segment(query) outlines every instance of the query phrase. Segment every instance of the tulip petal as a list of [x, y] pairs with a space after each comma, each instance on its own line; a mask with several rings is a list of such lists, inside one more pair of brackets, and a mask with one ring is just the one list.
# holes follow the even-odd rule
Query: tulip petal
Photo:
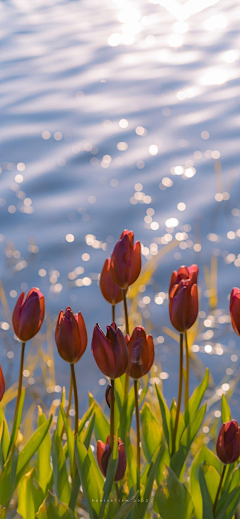
[[18, 329], [19, 333], [19, 337], [23, 343], [33, 338], [38, 332], [41, 326], [42, 322], [42, 314], [38, 292], [32, 289], [28, 295], [22, 309], [21, 316], [19, 321], [19, 325]]
[[104, 264], [101, 275], [100, 280], [100, 288], [102, 293], [104, 297], [110, 304], [115, 305], [121, 301], [122, 301], [122, 290], [113, 280], [110, 269], [110, 262], [111, 262], [110, 258], [107, 258]]
[[122, 288], [128, 288], [129, 272], [130, 251], [130, 247], [128, 235], [125, 234], [123, 238], [117, 242], [114, 248], [113, 252], [111, 256], [110, 270], [112, 278], [115, 284]]
[[92, 352], [95, 360], [99, 368], [105, 376], [110, 378], [114, 378], [116, 368], [115, 363], [115, 359], [112, 346], [110, 342], [104, 334], [100, 327], [97, 324], [94, 328], [92, 340]]
[[135, 282], [139, 275], [141, 270], [141, 245], [139, 241], [137, 241], [133, 248], [130, 258], [129, 273], [128, 284], [131, 285]]
[[22, 292], [19, 297], [16, 303], [13, 313], [12, 318], [12, 322], [15, 334], [20, 338], [19, 335], [19, 325], [22, 311], [24, 302], [25, 292]]
[[5, 392], [5, 382], [1, 366], [0, 364], [0, 403], [2, 399]]

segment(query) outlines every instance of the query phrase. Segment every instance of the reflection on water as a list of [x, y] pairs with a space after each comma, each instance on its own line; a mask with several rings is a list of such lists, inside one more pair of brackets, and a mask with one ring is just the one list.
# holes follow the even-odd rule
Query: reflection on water
[[[231, 332], [228, 313], [228, 295], [232, 287], [239, 284], [240, 253], [239, 158], [239, 3], [233, 0], [178, 1], [136, 0], [75, 1], [59, 0], [11, 0], [1, 3], [1, 95], [0, 99], [1, 177], [0, 211], [1, 219], [1, 277], [11, 311], [20, 292], [36, 285], [45, 293], [49, 320], [56, 317], [60, 309], [70, 304], [75, 311], [81, 310], [87, 322], [89, 337], [96, 320], [105, 328], [111, 317], [110, 309], [100, 294], [97, 275], [124, 227], [134, 229], [136, 238], [141, 239], [144, 263], [169, 244], [169, 252], [164, 256], [150, 284], [141, 286], [138, 308], [147, 327], [151, 324], [156, 346], [156, 360], [163, 368], [156, 367], [154, 381], [165, 380], [164, 389], [169, 399], [176, 391], [175, 384], [177, 361], [171, 361], [178, 348], [162, 326], [169, 326], [167, 292], [171, 271], [181, 264], [199, 263], [200, 268], [201, 300], [201, 333], [192, 349], [211, 369], [217, 389], [215, 396], [227, 391], [238, 373], [238, 338]], [[19, 360], [19, 348], [12, 334], [9, 311], [5, 304], [0, 313], [2, 338], [0, 358], [11, 384]], [[92, 392], [102, 398], [100, 386], [106, 384], [92, 358], [89, 345], [88, 351], [76, 367], [83, 396], [91, 380]], [[210, 313], [208, 277], [211, 256], [213, 265], [218, 267], [218, 309]], [[62, 360], [55, 355], [57, 365], [56, 392], [69, 380]], [[37, 381], [28, 371], [25, 376], [31, 386]], [[123, 324], [120, 308], [117, 323]], [[47, 335], [48, 347], [52, 340], [51, 332]]]

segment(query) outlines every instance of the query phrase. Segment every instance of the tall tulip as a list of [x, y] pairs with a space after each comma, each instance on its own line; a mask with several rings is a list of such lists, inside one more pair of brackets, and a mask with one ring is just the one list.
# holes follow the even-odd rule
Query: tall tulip
[[224, 465], [219, 484], [216, 496], [213, 507], [213, 513], [215, 514], [222, 485], [227, 465], [233, 463], [237, 461], [240, 455], [240, 429], [236, 420], [232, 420], [222, 424], [218, 436], [216, 447], [217, 455]]
[[141, 269], [141, 246], [138, 240], [134, 245], [134, 233], [131, 231], [125, 230], [121, 235], [119, 240], [115, 246], [113, 252], [111, 256], [111, 262], [110, 267], [111, 273], [113, 280], [117, 285], [123, 289], [127, 289], [127, 287], [134, 283], [138, 277], [140, 273]]
[[2, 399], [5, 392], [5, 382], [4, 377], [1, 366], [0, 364], [0, 403]]
[[240, 289], [236, 287], [232, 289], [230, 296], [230, 312], [232, 325], [234, 330], [237, 335], [240, 335]]
[[[106, 477], [108, 465], [110, 458], [112, 450], [110, 447], [110, 434], [106, 440], [106, 444], [99, 440], [97, 444], [97, 459], [99, 467], [104, 476]], [[127, 462], [126, 458], [126, 454], [123, 442], [119, 437], [118, 440], [118, 464], [114, 480], [116, 482], [120, 481], [124, 476], [126, 469], [126, 464]]]
[[113, 323], [115, 320], [115, 305], [122, 301], [123, 297], [122, 290], [113, 280], [110, 269], [110, 262], [112, 261], [108, 257], [105, 262], [101, 273], [100, 280], [100, 288], [103, 296], [112, 306], [112, 317]]
[[45, 311], [45, 300], [43, 295], [38, 288], [31, 288], [25, 300], [25, 292], [22, 292], [18, 299], [13, 312], [12, 321], [15, 334], [22, 343], [20, 367], [18, 389], [18, 393], [15, 410], [15, 417], [17, 411], [22, 389], [22, 377], [24, 362], [25, 343], [36, 335], [40, 329], [44, 319]]

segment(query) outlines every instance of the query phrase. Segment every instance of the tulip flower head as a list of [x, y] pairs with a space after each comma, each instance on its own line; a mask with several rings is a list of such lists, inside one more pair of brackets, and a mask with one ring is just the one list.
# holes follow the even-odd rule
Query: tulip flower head
[[111, 326], [107, 326], [107, 332], [106, 336], [97, 323], [94, 328], [92, 340], [92, 353], [99, 368], [103, 374], [111, 379], [117, 378], [123, 375], [126, 371], [128, 364], [128, 351], [123, 334], [120, 329], [119, 330], [114, 322]]
[[0, 403], [2, 399], [5, 392], [5, 382], [1, 366], [0, 364]]
[[12, 320], [14, 331], [19, 340], [24, 343], [33, 338], [37, 334], [41, 327], [44, 318], [45, 312], [45, 300], [43, 295], [38, 288], [32, 288], [25, 299], [25, 292], [22, 292], [18, 299], [13, 312]]
[[234, 330], [237, 335], [240, 335], [240, 289], [236, 287], [232, 289], [230, 297], [230, 312], [232, 325]]
[[[106, 440], [106, 444], [99, 440], [97, 444], [97, 459], [99, 467], [105, 478], [107, 474], [107, 469], [109, 461], [111, 454], [111, 450], [109, 445], [110, 441], [110, 434]], [[126, 469], [126, 455], [124, 445], [121, 439], [118, 437], [118, 464], [114, 480], [116, 482], [120, 481], [124, 476]]]
[[62, 309], [59, 314], [55, 332], [55, 339], [58, 351], [61, 357], [66, 361], [70, 363], [75, 363], [81, 358], [85, 351], [87, 346], [87, 333], [85, 323], [81, 311], [77, 314], [73, 313], [70, 307], [65, 310], [65, 314]]
[[111, 305], [115, 305], [121, 301], [122, 301], [122, 291], [120, 287], [114, 283], [110, 270], [110, 258], [107, 258], [105, 262], [101, 273], [100, 280], [100, 288], [102, 293], [104, 297]]
[[197, 285], [194, 281], [194, 277], [193, 279], [181, 280], [179, 284], [175, 284], [172, 289], [170, 294], [169, 303], [169, 309], [170, 319], [173, 326], [176, 330], [182, 333], [192, 327], [197, 318], [198, 312], [198, 292]]
[[240, 429], [237, 422], [234, 420], [228, 421], [230, 422], [223, 423], [220, 429], [217, 441], [216, 448], [217, 454], [220, 460], [225, 464], [230, 464], [234, 462], [239, 458], [240, 454]]
[[111, 258], [110, 269], [113, 280], [120, 288], [125, 289], [129, 286], [135, 282], [139, 275], [141, 270], [141, 245], [138, 240], [134, 245], [134, 232], [126, 230], [121, 234], [120, 240], [116, 244], [112, 253]]
[[127, 373], [130, 376], [134, 379], [138, 379], [148, 373], [153, 363], [154, 359], [154, 348], [153, 339], [151, 335], [146, 335], [145, 329], [141, 326], [137, 326], [132, 333], [131, 338], [128, 336], [126, 336], [126, 341], [128, 348], [129, 356], [129, 360], [128, 364]]
[[175, 284], [179, 284], [181, 280], [185, 280], [189, 279], [193, 280], [193, 284], [197, 284], [197, 279], [199, 270], [197, 265], [194, 264], [189, 267], [183, 266], [182, 266], [177, 270], [179, 271], [173, 271], [170, 282], [169, 289], [169, 296], [171, 292], [171, 291]]

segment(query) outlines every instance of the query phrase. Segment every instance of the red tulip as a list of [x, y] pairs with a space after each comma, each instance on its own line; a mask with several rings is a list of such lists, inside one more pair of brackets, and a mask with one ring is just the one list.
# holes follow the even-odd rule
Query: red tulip
[[123, 334], [117, 327], [115, 323], [112, 323], [112, 325], [107, 327], [107, 334], [106, 336], [97, 323], [94, 328], [92, 340], [92, 353], [99, 368], [103, 374], [111, 379], [114, 379], [119, 377], [125, 373], [128, 365], [128, 351]]
[[232, 324], [233, 328], [236, 333], [236, 334], [240, 335], [240, 289], [239, 289], [235, 287], [235, 288], [232, 289], [230, 297], [230, 312]]
[[113, 280], [117, 285], [123, 289], [125, 289], [129, 286], [135, 282], [139, 275], [141, 270], [141, 246], [138, 240], [134, 245], [134, 235], [132, 231], [125, 230], [121, 235], [120, 239], [115, 246], [112, 254], [111, 259], [110, 269]]
[[2, 399], [5, 392], [5, 382], [1, 366], [0, 364], [0, 403]]
[[181, 280], [179, 284], [175, 284], [170, 293], [169, 308], [170, 320], [175, 329], [182, 333], [187, 330], [193, 325], [197, 318], [198, 312], [198, 293], [197, 286], [194, 282], [194, 279]]
[[59, 354], [66, 361], [70, 363], [76, 363], [81, 357], [84, 353], [86, 349], [87, 345], [87, 333], [85, 323], [83, 317], [81, 313], [75, 314], [72, 311], [70, 307], [65, 310], [64, 314], [62, 309], [59, 314], [55, 334], [55, 339]]
[[114, 283], [110, 270], [110, 258], [107, 258], [104, 264], [101, 275], [100, 280], [100, 285], [101, 291], [104, 297], [111, 305], [115, 305], [121, 301], [122, 301], [122, 291], [120, 287]]
[[183, 280], [192, 279], [195, 284], [197, 284], [197, 279], [199, 270], [197, 265], [191, 265], [190, 267], [182, 266], [177, 270], [179, 271], [173, 271], [170, 282], [169, 291], [169, 296], [170, 294], [172, 289], [175, 284], [179, 284], [181, 280]]
[[18, 299], [13, 312], [12, 320], [14, 331], [18, 338], [24, 343], [33, 338], [37, 334], [41, 327], [44, 318], [45, 312], [45, 302], [43, 294], [39, 290], [38, 288], [32, 288], [24, 301], [25, 293], [26, 292], [22, 292]]
[[[98, 464], [102, 473], [106, 478], [108, 464], [111, 454], [111, 450], [109, 445], [110, 439], [110, 434], [106, 440], [106, 444], [99, 440], [97, 444], [97, 458]], [[117, 469], [114, 480], [116, 482], [120, 481], [124, 476], [126, 469], [126, 455], [124, 445], [121, 439], [118, 437], [118, 464]]]
[[137, 326], [132, 333], [131, 338], [128, 336], [126, 336], [126, 341], [128, 346], [129, 356], [129, 361], [127, 370], [127, 374], [134, 379], [138, 379], [148, 373], [153, 363], [154, 359], [154, 348], [153, 339], [151, 335], [146, 335], [145, 329], [141, 326]]
[[217, 454], [220, 460], [225, 464], [230, 464], [234, 462], [239, 458], [240, 454], [240, 429], [237, 422], [234, 420], [230, 421], [222, 424], [219, 433], [216, 446]]

